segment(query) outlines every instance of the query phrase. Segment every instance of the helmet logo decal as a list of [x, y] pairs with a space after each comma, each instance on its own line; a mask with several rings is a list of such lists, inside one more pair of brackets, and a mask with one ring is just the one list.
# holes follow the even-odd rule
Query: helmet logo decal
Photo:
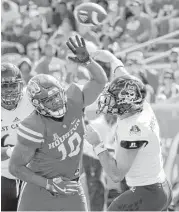
[[122, 89], [121, 90], [118, 95], [119, 101], [119, 103], [131, 103], [140, 102], [142, 99], [142, 94], [141, 94], [139, 86], [132, 80], [127, 82], [126, 81], [124, 88]]
[[30, 81], [29, 87], [29, 91], [30, 93], [33, 97], [38, 93], [40, 92], [40, 88], [36, 82], [34, 81]]

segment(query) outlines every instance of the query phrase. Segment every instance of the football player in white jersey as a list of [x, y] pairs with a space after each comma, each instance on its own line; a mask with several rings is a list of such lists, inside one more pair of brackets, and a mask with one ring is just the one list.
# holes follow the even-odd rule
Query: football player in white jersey
[[1, 66], [1, 187], [1, 207], [2, 211], [17, 211], [17, 190], [18, 186], [16, 178], [9, 173], [8, 169], [9, 159], [12, 152], [13, 148], [16, 143], [16, 130], [20, 122], [34, 110], [30, 103], [28, 99], [23, 93], [24, 87], [23, 81], [20, 70], [14, 65], [9, 63], [2, 63]]
[[89, 125], [88, 126], [86, 138], [93, 146], [95, 152], [98, 156], [101, 163], [105, 171], [111, 178], [115, 182], [120, 182], [125, 176], [127, 184], [130, 188], [112, 202], [108, 209], [110, 211], [124, 211], [128, 210], [143, 211], [161, 211], [166, 209], [170, 203], [172, 196], [170, 187], [165, 175], [163, 168], [159, 132], [159, 127], [154, 113], [151, 107], [145, 100], [146, 95], [146, 91], [145, 87], [140, 80], [128, 74], [121, 61], [117, 59], [114, 55], [109, 52], [101, 49], [96, 55], [97, 58], [111, 63], [113, 70], [113, 75], [114, 79], [108, 84], [99, 97], [98, 102], [98, 113], [106, 113], [119, 116], [118, 117], [116, 133], [117, 135], [115, 153], [115, 157], [112, 157], [105, 146], [99, 134]]

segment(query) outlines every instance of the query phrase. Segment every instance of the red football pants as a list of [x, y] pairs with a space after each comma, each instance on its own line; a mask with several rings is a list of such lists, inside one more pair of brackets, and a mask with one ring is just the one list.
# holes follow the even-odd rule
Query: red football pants
[[82, 187], [80, 185], [79, 191], [77, 194], [73, 195], [60, 196], [56, 197], [51, 195], [48, 191], [33, 184], [27, 183], [26, 182], [23, 186], [19, 200], [18, 209], [18, 211], [87, 211], [87, 208], [86, 199], [84, 195]]

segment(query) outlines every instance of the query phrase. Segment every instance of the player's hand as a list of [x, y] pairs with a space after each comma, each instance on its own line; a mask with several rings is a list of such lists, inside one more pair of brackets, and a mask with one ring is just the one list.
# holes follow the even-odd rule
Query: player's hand
[[62, 178], [58, 178], [54, 179], [49, 179], [47, 180], [47, 184], [46, 188], [53, 196], [66, 195], [76, 195], [74, 194], [78, 193], [79, 189], [79, 183], [75, 181], [71, 181], [67, 180], [67, 181], [62, 180]]
[[89, 143], [94, 147], [96, 147], [100, 142], [101, 144], [101, 139], [99, 133], [98, 133], [93, 129], [91, 125], [87, 125], [86, 128], [85, 136], [84, 137], [88, 142]]
[[82, 37], [80, 38], [76, 34], [75, 39], [76, 37], [76, 42], [70, 37], [68, 42], [66, 42], [66, 44], [71, 51], [72, 51], [75, 56], [76, 57], [70, 57], [69, 55], [68, 59], [76, 63], [79, 63], [84, 64], [88, 62], [89, 60], [90, 62], [90, 58], [88, 50], [86, 49], [86, 45], [84, 39]]

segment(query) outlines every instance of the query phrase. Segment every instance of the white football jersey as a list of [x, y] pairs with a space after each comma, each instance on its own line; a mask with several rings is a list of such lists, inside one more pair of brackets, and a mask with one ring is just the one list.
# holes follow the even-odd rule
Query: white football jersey
[[[26, 94], [24, 91], [24, 94], [16, 109], [14, 110], [7, 110], [2, 107], [1, 108], [1, 146], [14, 145], [15, 145], [17, 141], [17, 137], [16, 130], [20, 122], [31, 113], [34, 109], [34, 108], [28, 99]], [[14, 179], [15, 177], [10, 174], [8, 170], [8, 167], [9, 159], [8, 159], [4, 161], [1, 161], [1, 175], [7, 178]]]
[[165, 179], [165, 174], [163, 168], [163, 164], [161, 150], [159, 131], [159, 126], [154, 113], [150, 105], [146, 101], [142, 112], [122, 120], [118, 120], [117, 135], [117, 145], [121, 145], [121, 141], [130, 141], [129, 148], [135, 148], [136, 143], [133, 141], [141, 141], [139, 140], [147, 141], [146, 145], [143, 145], [140, 149], [130, 169], [126, 175], [126, 179], [128, 186], [140, 186], [153, 184], [159, 182], [163, 182]]

